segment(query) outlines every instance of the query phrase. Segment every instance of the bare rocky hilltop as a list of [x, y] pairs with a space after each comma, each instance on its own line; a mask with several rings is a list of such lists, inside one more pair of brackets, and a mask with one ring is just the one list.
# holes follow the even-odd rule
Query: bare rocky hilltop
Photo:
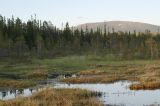
[[86, 28], [87, 27], [90, 31], [91, 27], [94, 31], [96, 31], [98, 27], [102, 29], [104, 32], [105, 25], [106, 27], [107, 32], [109, 29], [110, 33], [113, 29], [113, 27], [115, 31], [120, 31], [127, 32], [125, 31], [129, 32], [127, 31], [134, 32], [132, 31], [136, 30], [136, 32], [145, 32], [146, 30], [150, 30], [152, 32], [160, 32], [160, 26], [156, 25], [154, 25], [146, 23], [137, 22], [125, 21], [107, 21], [109, 22], [104, 22], [88, 23], [82, 24], [74, 27], [74, 29], [78, 29], [76, 28], [81, 29], [81, 27], [84, 31]]

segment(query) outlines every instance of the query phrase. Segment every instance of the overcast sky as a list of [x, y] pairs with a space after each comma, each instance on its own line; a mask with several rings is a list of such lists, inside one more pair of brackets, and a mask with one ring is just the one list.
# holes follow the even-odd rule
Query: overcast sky
[[112, 21], [116, 20], [121, 21], [119, 20], [126, 21], [133, 21], [149, 23], [153, 24], [160, 25], [160, 0], [0, 0], [0, 14], [7, 17], [11, 17], [13, 15], [22, 19], [22, 20], [26, 20], [30, 18], [31, 16], [32, 15], [37, 14], [37, 18], [44, 20], [49, 20], [55, 25], [59, 27], [61, 27], [62, 23], [69, 22], [71, 26], [88, 22], [95, 22]]

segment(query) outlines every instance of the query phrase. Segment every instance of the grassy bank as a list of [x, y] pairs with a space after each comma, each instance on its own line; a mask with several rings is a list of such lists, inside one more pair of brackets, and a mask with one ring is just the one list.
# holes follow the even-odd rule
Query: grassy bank
[[22, 80], [24, 81], [10, 79], [0, 79], [0, 87], [2, 88], [6, 88], [17, 89], [21, 89], [31, 87], [36, 85], [36, 83], [30, 80]]
[[23, 75], [22, 74], [20, 79], [10, 78], [10, 77], [8, 78], [6, 73], [6, 77], [2, 78], [0, 76], [0, 88], [4, 88], [17, 89], [21, 89], [30, 87], [35, 86], [38, 84], [38, 81], [43, 80], [43, 81], [47, 79], [48, 73], [47, 71], [39, 69], [35, 70], [32, 70], [32, 73], [31, 71], [27, 72], [26, 71]]
[[116, 81], [121, 80], [120, 78], [112, 76], [102, 75], [97, 75], [95, 76], [82, 77], [74, 78], [70, 78], [62, 79], [61, 81], [63, 82], [75, 84], [86, 83], [112, 83]]
[[152, 82], [149, 82], [136, 84], [132, 84], [130, 87], [131, 90], [150, 90], [159, 89], [160, 87], [160, 82], [154, 82], [156, 81]]
[[[84, 56], [73, 56], [59, 57], [52, 59], [38, 59], [32, 58], [31, 60], [23, 62], [16, 60], [14, 60], [18, 62], [14, 62], [11, 60], [6, 60], [0, 61], [0, 77], [8, 78], [10, 76], [17, 76], [21, 78], [29, 79], [33, 79], [33, 80], [46, 78], [48, 75], [57, 74], [71, 74], [75, 73], [79, 75], [79, 77], [74, 78], [70, 78], [62, 80], [63, 82], [72, 83], [109, 83], [114, 82], [118, 80], [134, 80], [139, 82], [139, 84], [146, 85], [153, 83], [155, 84], [156, 81], [157, 85], [160, 81], [160, 60], [122, 60], [114, 60], [107, 58], [109, 57], [102, 56], [86, 55]], [[155, 89], [159, 88], [159, 86], [153, 86], [154, 90]], [[148, 87], [139, 87], [145, 89]], [[133, 88], [135, 88], [136, 85], [135, 84]]]
[[102, 95], [99, 93], [93, 92], [85, 90], [77, 89], [54, 89], [48, 88], [48, 89], [41, 91], [32, 95], [31, 97], [23, 98], [20, 97], [12, 100], [4, 101], [0, 101], [0, 106], [102, 106], [102, 103], [96, 99], [96, 96]]
[[129, 87], [129, 88], [133, 90], [150, 89], [159, 89], [160, 87], [160, 64], [157, 59], [157, 61], [142, 61], [138, 61], [135, 63], [130, 62], [126, 63], [126, 61], [120, 61], [123, 63], [115, 64], [116, 62], [113, 64], [94, 64], [94, 68], [89, 70], [84, 70], [77, 73], [79, 75], [78, 77], [68, 78], [61, 80], [62, 82], [71, 83], [111, 83], [120, 80], [127, 80], [140, 82], [138, 84], [134, 84]]
[[109, 59], [104, 57], [98, 56], [87, 55], [85, 56], [73, 56], [59, 57], [52, 59], [37, 59], [33, 58], [27, 61], [14, 60], [14, 61], [11, 59], [5, 60], [0, 60], [0, 76], [1, 74], [1, 73], [11, 75], [23, 76], [25, 74], [29, 72], [33, 72], [33, 70], [38, 70], [38, 69], [42, 70], [46, 70], [50, 73], [76, 73], [81, 71], [84, 70], [90, 69], [94, 69], [98, 67], [108, 65], [114, 66], [121, 65], [129, 65], [131, 64], [136, 66], [137, 65], [155, 63], [160, 62], [157, 60], [151, 60], [153, 61], [145, 60], [133, 60], [123, 61], [119, 61], [107, 60]]

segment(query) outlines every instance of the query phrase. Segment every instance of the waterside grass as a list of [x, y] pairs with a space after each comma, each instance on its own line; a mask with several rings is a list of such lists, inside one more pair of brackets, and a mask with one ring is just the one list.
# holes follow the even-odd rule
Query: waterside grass
[[[8, 78], [7, 74], [8, 75], [11, 76], [15, 75], [20, 77], [21, 78], [30, 79], [28, 80], [33, 79], [35, 80], [40, 78], [46, 78], [47, 74], [51, 76], [55, 74], [59, 75], [63, 74], [75, 74], [79, 75], [78, 77], [74, 78], [63, 79], [62, 81], [69, 83], [107, 83], [114, 82], [118, 80], [131, 80], [137, 81], [141, 84], [143, 84], [155, 82], [160, 82], [160, 74], [159, 76], [160, 70], [160, 60], [108, 60], [108, 58], [103, 57], [99, 56], [85, 55], [83, 56], [75, 56], [57, 57], [53, 59], [34, 59], [34, 58], [27, 62], [10, 62], [7, 60], [0, 61], [0, 77], [2, 77]], [[155, 87], [158, 88], [160, 87]]]
[[101, 102], [96, 99], [96, 96], [101, 95], [100, 93], [93, 92], [85, 90], [77, 89], [54, 89], [48, 88], [44, 90], [34, 94], [30, 97], [23, 98], [21, 97], [11, 100], [4, 101], [0, 101], [0, 106], [103, 106]]
[[30, 80], [20, 80], [6, 79], [0, 79], [0, 87], [3, 88], [17, 89], [21, 89], [31, 87], [36, 85], [36, 83]]
[[115, 82], [121, 80], [126, 80], [135, 81], [139, 83], [134, 83], [128, 87], [132, 90], [138, 90], [155, 89], [159, 89], [160, 87], [160, 64], [158, 63], [152, 63], [150, 64], [135, 64], [111, 65], [98, 65], [98, 68], [97, 65], [94, 69], [88, 70], [84, 70], [77, 73], [78, 77], [73, 77], [60, 80], [63, 82], [70, 83], [106, 83], [110, 83]]

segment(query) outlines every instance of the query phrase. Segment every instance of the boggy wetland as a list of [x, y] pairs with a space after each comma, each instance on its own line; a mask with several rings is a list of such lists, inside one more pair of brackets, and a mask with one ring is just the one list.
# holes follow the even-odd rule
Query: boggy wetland
[[0, 106], [160, 106], [160, 20], [159, 22], [160, 16], [158, 14], [160, 10], [160, 0], [87, 0], [7, 0], [1, 1], [0, 16]]
[[25, 106], [65, 106], [80, 106], [84, 105], [89, 106], [159, 106], [160, 102], [160, 69], [160, 65], [159, 60], [145, 60], [123, 61], [108, 61], [104, 58], [92, 56], [69, 56], [65, 57], [60, 57], [53, 59], [33, 59], [32, 62], [27, 63], [21, 62], [12, 63], [12, 60], [7, 65], [5, 61], [1, 61], [1, 70], [0, 93], [0, 106], [21, 106], [22, 104]]

